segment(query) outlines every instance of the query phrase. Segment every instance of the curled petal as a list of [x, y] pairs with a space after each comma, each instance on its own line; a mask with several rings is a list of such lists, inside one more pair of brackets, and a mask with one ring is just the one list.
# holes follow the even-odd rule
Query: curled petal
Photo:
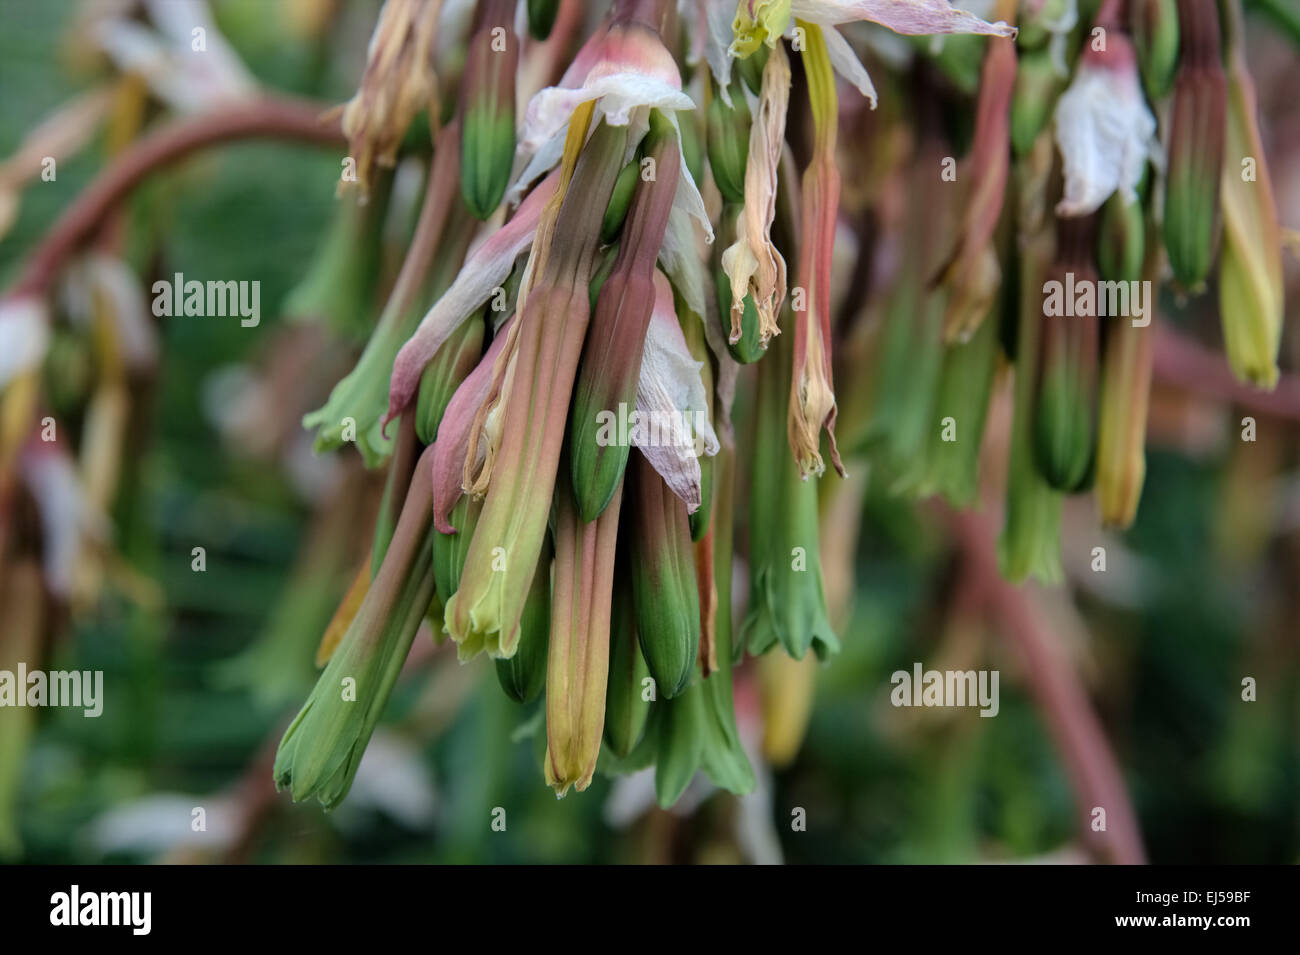
[[732, 20], [737, 8], [734, 0], [702, 0], [697, 6], [703, 21], [703, 54], [718, 85], [720, 97], [727, 106], [731, 107], [730, 90], [732, 57], [727, 50], [732, 41]]
[[877, 106], [878, 99], [876, 91], [868, 73], [849, 43], [837, 29], [829, 28], [822, 31], [832, 66], [836, 72], [843, 76], [869, 100], [873, 109]]
[[[518, 152], [529, 159], [509, 194], [513, 197], [521, 194], [528, 184], [559, 161], [569, 120], [579, 105], [595, 101], [597, 117], [614, 126], [626, 126], [642, 120], [648, 107], [664, 111], [677, 130], [676, 110], [694, 110], [695, 103], [682, 89], [681, 77], [674, 60], [656, 32], [640, 22], [616, 23], [584, 46], [588, 64], [585, 73], [576, 75], [573, 68], [565, 76], [561, 85], [540, 90], [527, 105]], [[679, 149], [681, 168], [674, 205], [674, 218], [684, 214], [696, 219], [710, 242], [714, 236], [703, 200], [685, 164], [684, 151]]]
[[1017, 29], [1001, 21], [991, 23], [967, 11], [955, 8], [946, 0], [793, 0], [791, 7], [792, 16], [828, 27], [854, 21], [867, 20], [884, 26], [899, 34], [910, 35], [960, 34], [994, 35], [1015, 38]]
[[741, 334], [740, 317], [743, 313], [745, 295], [752, 295], [759, 321], [760, 342], [765, 348], [772, 335], [779, 333], [777, 316], [786, 292], [786, 263], [771, 240], [770, 233], [775, 214], [779, 167], [782, 155], [791, 76], [789, 64], [783, 48], [778, 47], [771, 52], [765, 66], [755, 120], [751, 126], [748, 160], [745, 177], [745, 202], [737, 226], [738, 240], [722, 253], [721, 264], [729, 279], [733, 298], [730, 304], [731, 342], [738, 341]]

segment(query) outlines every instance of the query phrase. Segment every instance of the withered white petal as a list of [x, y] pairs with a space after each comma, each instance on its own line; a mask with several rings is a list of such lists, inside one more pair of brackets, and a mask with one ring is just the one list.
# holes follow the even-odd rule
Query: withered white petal
[[1145, 162], [1155, 146], [1156, 123], [1143, 98], [1136, 70], [1131, 64], [1119, 68], [1092, 60], [1085, 55], [1078, 67], [1074, 81], [1059, 99], [1055, 114], [1055, 134], [1064, 165], [1065, 193], [1055, 210], [1062, 216], [1081, 216], [1091, 214], [1118, 190], [1126, 203], [1136, 200], [1136, 187], [1141, 178]]
[[656, 422], [652, 440], [634, 442], [670, 488], [693, 512], [699, 508], [702, 499], [699, 454], [715, 455], [720, 447], [710, 419], [708, 398], [701, 375], [702, 363], [692, 358], [674, 311], [671, 285], [661, 272], [655, 272], [656, 295], [654, 308], [647, 331], [637, 391], [636, 410], [642, 422]]

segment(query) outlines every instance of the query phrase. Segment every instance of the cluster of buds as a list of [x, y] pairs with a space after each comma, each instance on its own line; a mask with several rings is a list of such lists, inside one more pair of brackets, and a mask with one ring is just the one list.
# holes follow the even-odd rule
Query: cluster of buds
[[[1158, 286], [1169, 284], [1183, 303], [1216, 289], [1226, 364], [1246, 386], [1275, 389], [1283, 327], [1283, 242], [1246, 51], [1241, 0], [985, 0], [977, 15], [942, 0], [480, 0], [385, 0], [354, 99], [337, 110], [346, 147], [336, 210], [313, 265], [281, 306], [286, 317], [322, 323], [335, 338], [365, 340], [355, 366], [302, 421], [320, 453], [352, 446], [384, 482], [373, 515], [359, 490], [311, 575], [352, 579], [316, 650], [320, 676], [280, 743], [273, 778], [297, 800], [342, 801], [421, 630], [463, 662], [487, 657], [506, 696], [537, 711], [539, 776], [561, 796], [596, 777], [653, 768], [658, 801], [673, 804], [699, 772], [731, 793], [753, 788], [758, 740], [769, 763], [792, 759], [807, 721], [817, 664], [839, 651], [864, 486], [902, 500], [941, 497], [958, 509], [1004, 495], [1000, 566], [1007, 579], [1059, 580], [1064, 498], [1092, 491], [1102, 523], [1122, 530], [1134, 522], [1142, 492]], [[0, 662], [33, 656], [58, 602], [86, 609], [110, 573], [146, 607], [162, 599], [111, 561], [107, 515], [120, 480], [135, 378], [157, 361], [137, 279], [83, 210], [0, 300], [0, 608]], [[240, 102], [263, 118], [228, 127], [251, 135], [290, 117], [296, 137], [339, 142], [311, 109], [266, 102], [216, 32], [202, 71], [173, 69], [194, 3], [144, 0], [148, 23], [105, 13], [88, 33], [130, 77], [64, 107], [0, 167], [0, 233], [13, 221], [20, 189], [45, 163], [80, 150], [103, 119], [111, 147], [136, 137], [148, 96], [186, 113]], [[165, 135], [135, 154], [82, 204], [98, 216], [178, 145]], [[45, 406], [85, 421], [79, 461], [55, 441]], [[7, 843], [16, 763], [0, 752], [0, 851]], [[749, 735], [736, 707], [755, 688], [766, 725]], [[372, 522], [364, 561], [342, 543], [363, 514]], [[16, 722], [7, 752], [19, 752], [28, 729]], [[58, 267], [100, 232], [95, 252]]]
[[[356, 369], [309, 420], [321, 449], [344, 444], [343, 420], [370, 464], [389, 468], [370, 559], [330, 626], [320, 682], [284, 736], [275, 765], [276, 784], [332, 808], [343, 798], [410, 646], [424, 623], [463, 660], [491, 657], [503, 691], [524, 705], [545, 697], [543, 777], [558, 795], [587, 788], [595, 775], [654, 767], [658, 800], [671, 805], [700, 770], [722, 789], [744, 793], [756, 780], [736, 719], [733, 681], [747, 654], [825, 659], [839, 649], [822, 569], [826, 487], [860, 466], [891, 494], [976, 502], [983, 445], [1006, 453], [1003, 573], [1058, 578], [1061, 500], [1094, 488], [1103, 521], [1127, 527], [1141, 495], [1153, 299], [1136, 291], [1119, 316], [1103, 304], [1115, 289], [1157, 284], [1168, 268], [1188, 292], [1203, 286], [1217, 253], [1227, 356], [1241, 378], [1273, 386], [1282, 315], [1279, 232], [1242, 52], [1237, 0], [1107, 0], [1089, 23], [1068, 2], [997, 0], [994, 23], [938, 0], [702, 0], [615, 0], [553, 85], [532, 91], [526, 80], [561, 60], [564, 38], [550, 33], [582, 18], [566, 3], [484, 1], [469, 20], [458, 110], [429, 110], [435, 138], [421, 217], [394, 291]], [[379, 164], [391, 159], [417, 101], [433, 96], [428, 44], [437, 31], [439, 3], [388, 0], [348, 131]], [[954, 94], [942, 40], [915, 48], [917, 82], [875, 87], [853, 44], [881, 26], [905, 36], [958, 34], [980, 45], [969, 151], [960, 166], [937, 100]], [[1012, 420], [1001, 445], [983, 440], [1000, 376], [1014, 369]], [[324, 284], [348, 271], [344, 246], [331, 235]], [[366, 234], [363, 210], [341, 211], [340, 235]], [[895, 188], [856, 189], [859, 167], [871, 167]], [[736, 568], [749, 571], [743, 613], [732, 605]], [[845, 122], [877, 132], [866, 143], [840, 135]], [[858, 255], [847, 282], [838, 256]]]

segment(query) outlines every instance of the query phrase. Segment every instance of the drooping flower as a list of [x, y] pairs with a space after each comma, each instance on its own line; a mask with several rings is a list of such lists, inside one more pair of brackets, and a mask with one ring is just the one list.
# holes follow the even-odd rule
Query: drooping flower
[[392, 166], [399, 146], [417, 113], [424, 108], [436, 116], [437, 78], [434, 68], [434, 48], [442, 0], [385, 0], [369, 45], [367, 62], [358, 91], [342, 109], [342, 127], [349, 141], [349, 155], [355, 162], [354, 176], [340, 178], [339, 189], [355, 184], [364, 191], [369, 188], [376, 165]]
[[736, 219], [737, 240], [722, 253], [721, 264], [729, 282], [731, 295], [730, 308], [730, 341], [734, 345], [742, 336], [742, 318], [749, 301], [756, 310], [758, 345], [765, 348], [772, 335], [779, 333], [777, 317], [786, 293], [786, 262], [771, 240], [771, 228], [775, 214], [778, 174], [783, 148], [790, 82], [790, 68], [784, 49], [779, 46], [772, 50], [763, 69], [761, 90], [751, 127], [744, 184], [744, 204]]
[[487, 483], [485, 503], [468, 552], [460, 588], [446, 603], [445, 624], [464, 659], [485, 651], [492, 656], [510, 657], [515, 651], [523, 606], [542, 545], [564, 437], [566, 413], [591, 310], [588, 293], [600, 223], [622, 164], [627, 130], [602, 123], [584, 147], [587, 123], [594, 110], [589, 103], [575, 114], [566, 146], [561, 186], [543, 223], [530, 262], [533, 277], [493, 376], [508, 375], [505, 387], [499, 389], [500, 426], [496, 459], [505, 464], [492, 471]]
[[974, 139], [968, 168], [960, 178], [971, 185], [957, 245], [940, 278], [948, 291], [945, 321], [945, 336], [950, 340], [967, 340], [985, 318], [996, 296], [1002, 275], [992, 240], [1002, 209], [1009, 166], [1010, 102], [1014, 87], [1017, 66], [1014, 42], [1008, 39], [994, 38], [989, 41], [984, 63], [978, 99]]
[[1056, 138], [1064, 166], [1065, 192], [1056, 209], [1060, 216], [1084, 216], [1096, 211], [1112, 193], [1119, 192], [1126, 204], [1137, 200], [1137, 187], [1149, 158], [1156, 152], [1155, 121], [1143, 96], [1131, 41], [1117, 30], [1108, 33], [1104, 50], [1097, 51], [1091, 44], [1084, 49], [1073, 81], [1058, 102], [1055, 115]]
[[1180, 47], [1179, 64], [1174, 84], [1168, 144], [1168, 169], [1165, 181], [1164, 236], [1169, 264], [1178, 283], [1188, 290], [1200, 290], [1209, 273], [1218, 244], [1221, 225], [1220, 187], [1225, 149], [1227, 85], [1222, 59], [1220, 23], [1216, 5], [1197, 0], [1179, 0]]
[[791, 383], [788, 429], [791, 448], [802, 476], [823, 474], [824, 466], [819, 447], [821, 430], [826, 429], [832, 462], [839, 475], [845, 475], [834, 437], [836, 407], [832, 384], [830, 314], [830, 274], [838, 206], [840, 179], [835, 159], [838, 100], [827, 49], [818, 25], [799, 23], [806, 33], [804, 61], [815, 132], [813, 157], [802, 181], [799, 277], [802, 295], [794, 295], [794, 369]]
[[515, 90], [519, 53], [519, 41], [513, 30], [515, 3], [511, 0], [486, 0], [478, 5], [465, 70], [461, 81], [460, 102], [462, 129], [461, 194], [472, 213], [481, 220], [487, 219], [500, 203], [508, 184], [515, 146]]
[[1277, 358], [1281, 340], [1284, 311], [1284, 286], [1281, 256], [1282, 242], [1272, 184], [1259, 130], [1254, 84], [1244, 59], [1240, 6], [1232, 2], [1229, 23], [1230, 50], [1227, 77], [1227, 126], [1221, 190], [1223, 242], [1220, 270], [1220, 310], [1227, 356], [1237, 378], [1270, 391], [1278, 382]]
[[646, 157], [655, 162], [659, 172], [652, 180], [640, 182], [631, 201], [613, 269], [600, 288], [575, 388], [569, 435], [570, 472], [582, 519], [592, 521], [603, 509], [622, 480], [630, 449], [628, 443], [606, 440], [608, 419], [626, 411], [635, 401], [643, 349], [655, 302], [656, 259], [662, 244], [678, 176], [679, 162], [677, 137], [661, 113], [655, 112], [643, 147]]
[[393, 538], [379, 570], [313, 691], [280, 742], [273, 771], [277, 789], [289, 788], [295, 802], [315, 797], [328, 810], [338, 805], [349, 791], [362, 755], [392, 690], [434, 592], [430, 545], [431, 515], [430, 465], [433, 450], [426, 449], [417, 463]]
[[572, 785], [578, 792], [586, 789], [593, 777], [603, 735], [610, 649], [610, 615], [622, 493], [621, 484], [600, 516], [590, 522], [583, 523], [570, 490], [562, 485], [556, 496], [555, 542], [556, 547], [546, 694], [547, 743], [544, 770], [546, 782], [562, 797]]

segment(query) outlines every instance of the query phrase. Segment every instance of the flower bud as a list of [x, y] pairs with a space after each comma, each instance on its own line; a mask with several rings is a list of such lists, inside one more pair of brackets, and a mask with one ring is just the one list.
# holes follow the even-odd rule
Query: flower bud
[[657, 799], [661, 807], [671, 807], [686, 789], [698, 770], [702, 770], [717, 786], [735, 794], [743, 794], [754, 790], [755, 776], [740, 741], [735, 719], [730, 665], [709, 677], [695, 680], [676, 698], [656, 702], [647, 734], [655, 733], [655, 786]]
[[[981, 322], [973, 337], [968, 342], [948, 344], [944, 351], [943, 364], [932, 414], [925, 460], [925, 479], [915, 492], [920, 496], [938, 492], [956, 507], [968, 507], [974, 502], [978, 491], [978, 473], [981, 443], [998, 363], [999, 310], [996, 304], [991, 313]], [[949, 423], [954, 432], [946, 433]]]
[[327, 810], [339, 805], [349, 790], [365, 748], [380, 717], [434, 593], [429, 535], [432, 531], [430, 469], [432, 453], [427, 449], [417, 464], [397, 528], [380, 569], [342, 639], [308, 699], [286, 731], [280, 743], [273, 771], [277, 789], [289, 788], [295, 802], [315, 796]]
[[1050, 486], [1065, 492], [1078, 491], [1090, 477], [1095, 448], [1095, 411], [1097, 391], [1099, 328], [1096, 273], [1092, 266], [1094, 216], [1083, 219], [1058, 218], [1057, 261], [1049, 276], [1061, 285], [1064, 305], [1079, 287], [1093, 294], [1093, 307], [1082, 314], [1068, 307], [1054, 313], [1045, 306], [1039, 337], [1033, 399], [1035, 463]]
[[1015, 347], [1014, 405], [1006, 489], [1004, 524], [998, 544], [1001, 574], [1015, 583], [1031, 576], [1047, 584], [1061, 580], [1060, 538], [1061, 496], [1045, 480], [1034, 463], [1034, 390], [1039, 342], [1044, 327], [1043, 282], [1047, 276], [1053, 243], [1049, 223], [1037, 218], [1045, 181], [1049, 178], [1052, 164], [1050, 136], [1044, 133], [1018, 169], [1021, 200], [1018, 222], [1022, 231], [1017, 329]]
[[750, 494], [749, 559], [750, 581], [749, 608], [740, 633], [751, 654], [760, 655], [778, 644], [791, 656], [802, 660], [810, 646], [821, 660], [840, 649], [827, 613], [820, 566], [817, 485], [803, 479], [782, 434], [793, 364], [793, 343], [785, 333], [775, 338], [766, 359], [758, 365], [758, 388], [755, 411], [755, 436]]
[[[1108, 329], [1102, 370], [1098, 411], [1098, 440], [1096, 474], [1096, 497], [1100, 519], [1105, 526], [1127, 529], [1135, 518], [1145, 476], [1145, 441], [1153, 358], [1151, 316], [1146, 323], [1139, 326], [1128, 320], [1119, 320]], [[1153, 241], [1138, 275], [1154, 282], [1160, 266], [1160, 251], [1155, 239], [1154, 223], [1150, 223]]]
[[668, 487], [643, 454], [637, 453], [631, 463], [634, 476], [629, 486], [632, 541], [629, 558], [640, 645], [651, 675], [663, 697], [672, 698], [684, 689], [690, 679], [697, 657], [700, 638], [700, 611], [690, 531], [685, 505]]
[[1011, 142], [1016, 155], [1021, 156], [1028, 152], [1040, 133], [1046, 128], [1058, 97], [1065, 86], [1065, 80], [1057, 70], [1048, 51], [1044, 49], [1025, 52], [1019, 56], [1014, 91], [1011, 103], [1010, 120]]
[[1278, 379], [1277, 359], [1284, 313], [1284, 289], [1281, 256], [1281, 237], [1271, 181], [1259, 131], [1255, 91], [1240, 43], [1241, 19], [1238, 5], [1229, 5], [1232, 47], [1228, 71], [1226, 150], [1222, 176], [1223, 251], [1220, 267], [1220, 310], [1227, 356], [1236, 377], [1259, 388], [1274, 389]]
[[[639, 177], [640, 164], [635, 156], [623, 168], [618, 177], [601, 226], [600, 242], [607, 245], [616, 241], [622, 228], [636, 188]], [[593, 289], [593, 309], [595, 295], [598, 289]], [[600, 280], [608, 276], [608, 271]]]
[[1163, 99], [1170, 90], [1178, 61], [1179, 45], [1178, 0], [1129, 0], [1130, 28], [1145, 89], [1152, 101]]
[[[469, 547], [482, 510], [482, 502], [473, 500], [469, 495], [461, 495], [447, 518], [454, 530], [450, 533], [440, 531], [433, 540], [433, 565], [437, 592], [445, 603], [459, 590], [461, 577]], [[437, 629], [443, 629], [440, 621]]]
[[600, 289], [576, 380], [569, 433], [572, 480], [582, 518], [589, 521], [599, 515], [622, 480], [631, 445], [615, 437], [611, 440], [609, 419], [635, 407], [644, 344], [655, 300], [654, 273], [676, 187], [681, 162], [675, 134], [662, 115], [655, 111], [646, 144], [647, 155], [655, 160], [656, 178], [637, 184], [613, 270]]
[[555, 492], [555, 556], [551, 608], [551, 621], [546, 680], [546, 713], [547, 745], [544, 768], [546, 782], [562, 797], [571, 785], [581, 792], [590, 784], [599, 754], [604, 725], [610, 646], [610, 620], [618, 526], [622, 494], [621, 485], [600, 517], [590, 522], [582, 522], [568, 484], [560, 481]]
[[1135, 281], [1140, 279], [1146, 252], [1145, 245], [1146, 228], [1142, 202], [1127, 202], [1118, 194], [1113, 194], [1103, 206], [1100, 214], [1096, 252], [1098, 269], [1101, 277], [1107, 281]]
[[707, 140], [709, 163], [715, 182], [726, 203], [744, 203], [745, 172], [748, 156], [752, 118], [740, 80], [736, 78], [730, 86], [730, 106], [722, 99], [715, 84], [708, 109]]
[[610, 635], [610, 659], [605, 711], [604, 737], [606, 745], [621, 759], [631, 754], [644, 735], [650, 704], [646, 691], [649, 671], [639, 645], [634, 602], [629, 579], [626, 548], [620, 548], [612, 601]]
[[484, 333], [484, 322], [482, 318], [475, 318], [461, 324], [443, 344], [422, 373], [414, 416], [415, 430], [420, 442], [426, 445], [434, 443], [444, 413], [454, 393], [461, 383], [476, 366], [481, 358]]
[[1178, 282], [1189, 290], [1197, 290], [1205, 283], [1215, 251], [1220, 225], [1220, 184], [1223, 164], [1226, 121], [1226, 80], [1220, 58], [1220, 32], [1216, 6], [1208, 0], [1179, 0], [1181, 52], [1173, 96], [1164, 210], [1164, 239], [1170, 265]]
[[783, 654], [768, 654], [758, 660], [759, 691], [763, 726], [762, 752], [769, 766], [778, 769], [789, 765], [797, 755], [805, 737], [813, 708], [818, 668], [815, 657], [794, 660]]
[[515, 91], [519, 54], [519, 43], [513, 31], [515, 3], [511, 0], [482, 0], [478, 6], [461, 84], [460, 101], [462, 124], [460, 192], [471, 213], [480, 220], [486, 220], [499, 205], [510, 179], [515, 149]]

